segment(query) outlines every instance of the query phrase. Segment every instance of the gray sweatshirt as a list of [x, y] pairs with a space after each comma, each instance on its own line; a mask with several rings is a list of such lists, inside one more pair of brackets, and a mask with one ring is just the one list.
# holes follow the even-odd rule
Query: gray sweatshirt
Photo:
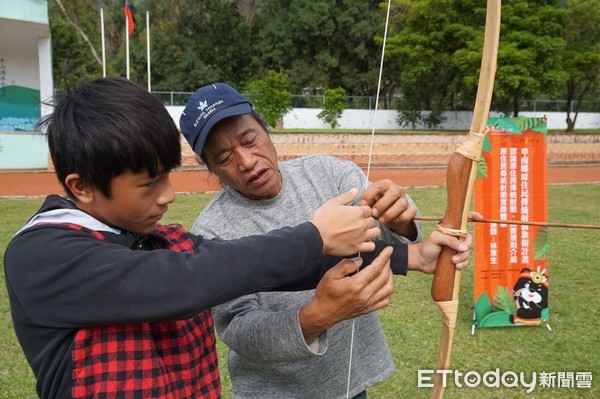
[[[299, 322], [299, 310], [313, 298], [314, 290], [296, 292], [266, 292], [244, 296], [212, 309], [216, 329], [221, 339], [229, 346], [228, 365], [235, 398], [345, 398], [347, 380], [352, 321], [342, 321], [324, 333], [309, 346], [305, 342]], [[328, 200], [354, 188], [365, 189], [367, 181], [366, 176], [354, 163], [323, 155], [312, 155], [278, 164], [283, 180], [281, 192], [274, 199], [258, 201], [247, 199], [228, 186], [220, 191], [197, 218], [191, 230], [208, 238], [215, 237], [229, 239], [265, 232], [278, 227], [309, 220], [316, 209]], [[351, 376], [350, 397], [389, 377], [394, 372], [394, 366], [377, 313], [372, 313], [355, 319], [354, 343]], [[386, 228], [382, 228], [382, 239], [390, 243], [409, 241]], [[421, 226], [417, 225], [420, 234], [416, 241], [422, 240]]]

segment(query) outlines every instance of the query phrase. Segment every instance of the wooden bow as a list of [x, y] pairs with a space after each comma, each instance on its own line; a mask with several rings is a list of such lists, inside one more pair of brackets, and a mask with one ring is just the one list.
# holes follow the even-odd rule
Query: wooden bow
[[[438, 231], [462, 238], [466, 237], [468, 215], [474, 184], [477, 174], [477, 167], [483, 144], [494, 84], [500, 27], [500, 0], [487, 0], [485, 35], [479, 80], [471, 127], [467, 139], [451, 156], [447, 170], [447, 205], [445, 214], [438, 226]], [[452, 345], [457, 316], [460, 273], [455, 268], [450, 258], [457, 252], [445, 246], [437, 262], [431, 290], [433, 298], [442, 312], [443, 320], [443, 331], [435, 370], [449, 370]], [[434, 387], [431, 393], [431, 398], [443, 398], [444, 390], [442, 374], [435, 372], [434, 377]]]

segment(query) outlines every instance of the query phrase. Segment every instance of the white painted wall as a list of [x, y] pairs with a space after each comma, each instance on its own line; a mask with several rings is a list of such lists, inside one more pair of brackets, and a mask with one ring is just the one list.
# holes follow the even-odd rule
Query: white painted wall
[[40, 134], [30, 133], [6, 133], [0, 132], [0, 169], [46, 169], [48, 166], [48, 148], [46, 136]]
[[[326, 129], [330, 127], [322, 122], [317, 116], [322, 111], [319, 109], [295, 108], [283, 117], [283, 127], [293, 129]], [[373, 126], [373, 110], [344, 110], [339, 122], [339, 129], [363, 129], [370, 130]], [[447, 130], [469, 131], [473, 112], [467, 111], [452, 111], [443, 113], [447, 119], [439, 128]], [[547, 129], [566, 129], [566, 113], [558, 112], [521, 112], [519, 116], [528, 117], [542, 117], [546, 115], [548, 120]], [[396, 122], [397, 111], [393, 110], [378, 110], [375, 119], [375, 130], [404, 129]], [[576, 125], [576, 129], [600, 129], [600, 113], [579, 113]], [[185, 106], [166, 106], [177, 126], [179, 126], [179, 119]], [[490, 116], [495, 117], [506, 116], [499, 112], [491, 112]], [[416, 125], [420, 129], [426, 129], [425, 125]]]
[[40, 89], [40, 71], [38, 59], [38, 52], [31, 49], [1, 49], [1, 56], [4, 60], [7, 74], [5, 82], [7, 86], [20, 86], [32, 89]]
[[179, 128], [179, 120], [181, 115], [185, 108], [185, 106], [166, 106], [167, 109], [169, 113], [173, 119], [177, 127]]

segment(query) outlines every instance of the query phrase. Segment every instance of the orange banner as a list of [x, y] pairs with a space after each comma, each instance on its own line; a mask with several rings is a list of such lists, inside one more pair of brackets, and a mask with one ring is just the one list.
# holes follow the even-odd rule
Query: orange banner
[[[548, 317], [548, 280], [547, 257], [548, 246], [547, 227], [541, 227], [498, 223], [488, 224], [480, 223], [475, 225], [475, 282], [474, 286], [475, 322], [477, 327], [492, 327], [522, 325], [538, 325]], [[475, 210], [488, 219], [545, 222], [547, 217], [546, 118], [489, 118], [482, 156], [478, 166], [478, 178], [475, 184]]]

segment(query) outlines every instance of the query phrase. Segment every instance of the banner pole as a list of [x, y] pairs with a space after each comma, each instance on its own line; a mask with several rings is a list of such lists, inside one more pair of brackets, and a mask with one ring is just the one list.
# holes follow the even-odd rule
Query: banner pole
[[105, 40], [104, 23], [103, 8], [100, 9], [101, 25], [101, 34], [102, 54], [102, 63], [103, 77], [106, 77], [106, 67], [105, 46]]
[[128, 18], [125, 18], [126, 22], [126, 75], [127, 79], [130, 79], [130, 68], [129, 47], [129, 22]]
[[150, 26], [149, 11], [146, 11], [146, 16], [147, 44], [147, 77], [148, 91], [151, 92], [151, 68], [150, 47]]

